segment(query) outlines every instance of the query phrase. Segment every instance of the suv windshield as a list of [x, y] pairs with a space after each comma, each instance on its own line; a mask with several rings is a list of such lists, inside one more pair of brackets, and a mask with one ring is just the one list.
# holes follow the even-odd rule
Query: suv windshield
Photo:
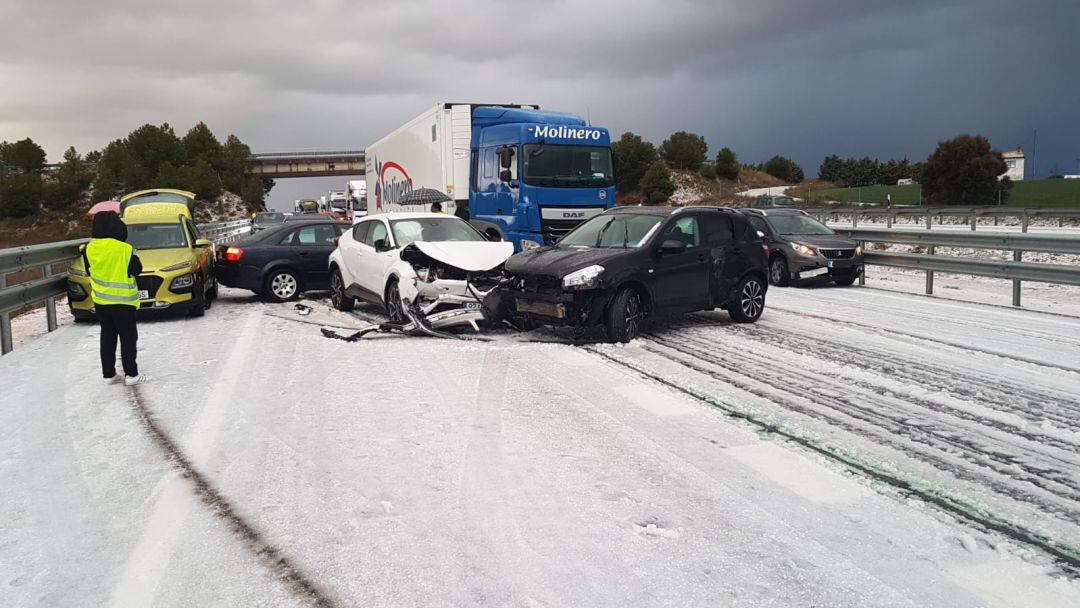
[[128, 237], [127, 241], [135, 250], [143, 250], [177, 248], [183, 248], [188, 246], [187, 238], [184, 231], [179, 223], [155, 223], [153, 224], [138, 224], [128, 225]]
[[657, 215], [619, 214], [597, 216], [580, 225], [561, 239], [558, 244], [564, 246], [613, 248], [636, 248], [642, 246], [655, 231], [664, 218]]
[[484, 237], [465, 221], [453, 216], [448, 217], [405, 219], [391, 221], [391, 226], [397, 247], [404, 247], [416, 241], [433, 242], [458, 241], [487, 241]]
[[807, 216], [801, 215], [768, 215], [767, 221], [774, 231], [780, 234], [787, 235], [831, 235], [835, 232], [816, 220]]
[[541, 144], [524, 145], [523, 171], [525, 184], [548, 187], [609, 187], [614, 185], [611, 152], [609, 148], [581, 146]]

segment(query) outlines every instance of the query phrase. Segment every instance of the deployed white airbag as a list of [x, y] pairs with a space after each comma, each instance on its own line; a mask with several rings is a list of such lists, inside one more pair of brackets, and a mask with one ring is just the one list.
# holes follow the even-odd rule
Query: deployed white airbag
[[417, 241], [412, 244], [426, 255], [441, 262], [468, 272], [481, 272], [493, 269], [505, 262], [514, 252], [513, 245], [508, 242], [462, 241], [451, 241], [431, 242]]

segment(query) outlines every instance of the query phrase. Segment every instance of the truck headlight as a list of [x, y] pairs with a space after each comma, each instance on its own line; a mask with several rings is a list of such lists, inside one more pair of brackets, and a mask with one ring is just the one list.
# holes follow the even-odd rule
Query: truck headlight
[[578, 270], [568, 274], [563, 278], [562, 283], [564, 289], [582, 289], [593, 288], [597, 286], [600, 277], [604, 270], [604, 267], [600, 265], [593, 265]]
[[522, 251], [527, 251], [536, 249], [540, 249], [542, 246], [541, 244], [535, 241], [527, 239], [522, 239], [520, 243]]
[[174, 291], [177, 289], [183, 289], [191, 287], [194, 282], [194, 275], [188, 274], [173, 279], [170, 285], [170, 291]]
[[808, 256], [816, 256], [817, 254], [816, 250], [811, 247], [805, 245], [799, 244], [793, 244], [794, 250], [801, 255]]
[[163, 272], [167, 272], [184, 269], [188, 268], [192, 266], [192, 261], [187, 261], [176, 264], [160, 269]]

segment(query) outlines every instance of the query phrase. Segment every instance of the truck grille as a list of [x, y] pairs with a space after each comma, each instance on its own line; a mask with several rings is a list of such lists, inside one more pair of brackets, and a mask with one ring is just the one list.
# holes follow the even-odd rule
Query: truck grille
[[552, 244], [582, 223], [583, 220], [563, 220], [541, 219], [541, 230], [546, 244]]
[[830, 259], [846, 259], [853, 258], [855, 254], [855, 249], [819, 249], [820, 254], [824, 257]]
[[147, 290], [150, 299], [154, 299], [163, 282], [163, 278], [155, 275], [141, 275], [136, 278], [136, 281], [138, 290]]

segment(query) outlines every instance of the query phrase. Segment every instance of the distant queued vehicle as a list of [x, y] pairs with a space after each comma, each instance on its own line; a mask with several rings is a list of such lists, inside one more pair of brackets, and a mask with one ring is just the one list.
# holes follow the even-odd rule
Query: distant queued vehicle
[[791, 197], [782, 195], [763, 195], [751, 200], [750, 208], [796, 208], [796, 201]]
[[278, 212], [259, 212], [254, 214], [251, 225], [251, 231], [255, 232], [279, 225], [286, 221], [286, 214]]
[[305, 221], [292, 221], [249, 235], [232, 245], [218, 245], [214, 273], [219, 283], [226, 286], [250, 290], [271, 301], [279, 302], [293, 299], [305, 291], [329, 289], [328, 261], [330, 253], [335, 249], [337, 238], [350, 227], [349, 223], [328, 220], [316, 215], [307, 215]]
[[782, 286], [803, 282], [832, 282], [845, 286], [853, 284], [864, 269], [863, 249], [854, 240], [838, 235], [831, 229], [802, 211], [793, 209], [744, 209], [740, 210], [762, 236], [762, 240], [769, 248], [769, 277], [772, 284]]
[[762, 315], [767, 287], [767, 258], [761, 239], [744, 216], [730, 209], [711, 207], [660, 208], [656, 207], [618, 207], [590, 219], [562, 238], [556, 245], [519, 253], [508, 260], [505, 266], [506, 281], [495, 293], [497, 298], [484, 304], [495, 319], [505, 318], [576, 327], [604, 326], [611, 342], [626, 342], [638, 336], [647, 317], [724, 307], [736, 322], [753, 323]]

